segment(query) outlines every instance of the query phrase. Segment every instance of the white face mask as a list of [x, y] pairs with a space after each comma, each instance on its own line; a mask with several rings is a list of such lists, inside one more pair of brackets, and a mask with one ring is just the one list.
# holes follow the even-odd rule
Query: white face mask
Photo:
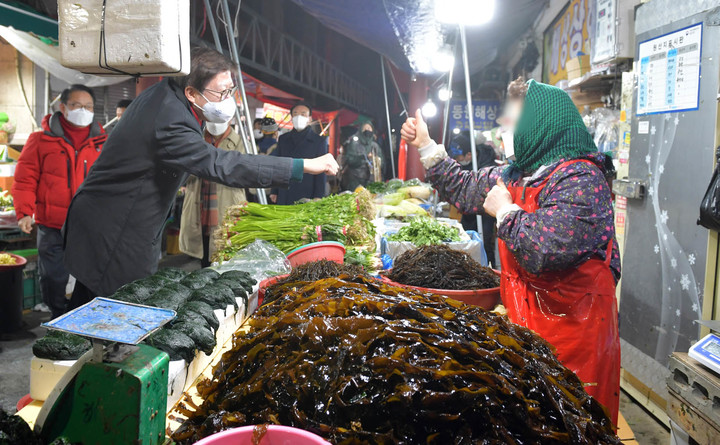
[[298, 131], [302, 131], [306, 128], [307, 128], [309, 121], [309, 117], [307, 116], [297, 115], [292, 117], [292, 122], [294, 129]]
[[[214, 123], [226, 123], [230, 121], [235, 114], [237, 106], [235, 100], [231, 97], [229, 97], [219, 102], [213, 102], [207, 101], [203, 107], [196, 106], [202, 110], [206, 121]], [[202, 96], [207, 100], [204, 95]]]
[[223, 135], [229, 126], [229, 122], [220, 123], [206, 122], [206, 131], [213, 136], [219, 136]]
[[253, 131], [254, 139], [259, 139], [263, 138], [264, 135], [260, 129], [254, 129]]
[[69, 110], [68, 108], [65, 118], [72, 124], [79, 127], [85, 127], [89, 125], [93, 122], [94, 113], [89, 111], [84, 108], [77, 108], [79, 109]]
[[508, 160], [515, 161], [514, 144], [514, 133], [511, 131], [507, 131], [502, 133], [502, 137], [504, 148], [505, 155]]

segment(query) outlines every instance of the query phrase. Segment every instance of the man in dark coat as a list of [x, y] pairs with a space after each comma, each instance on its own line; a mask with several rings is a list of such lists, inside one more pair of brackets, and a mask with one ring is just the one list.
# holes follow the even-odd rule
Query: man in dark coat
[[103, 151], [71, 203], [64, 228], [66, 247], [65, 262], [69, 272], [78, 279], [70, 306], [76, 307], [88, 301], [95, 295], [111, 295], [123, 284], [148, 276], [156, 271], [160, 255], [160, 244], [163, 227], [178, 190], [190, 174], [236, 188], [288, 187], [292, 181], [302, 181], [303, 174], [336, 173], [338, 166], [332, 157], [308, 160], [248, 155], [216, 148], [203, 139], [203, 121], [219, 123], [230, 121], [235, 111], [234, 65], [220, 53], [205, 47], [193, 50], [191, 72], [184, 78], [166, 79], [143, 92], [129, 107], [106, 143]]
[[[276, 149], [272, 152], [272, 156], [302, 158], [315, 158], [328, 154], [328, 140], [314, 132], [310, 125], [312, 109], [308, 104], [301, 102], [293, 106], [291, 111], [293, 130], [281, 136], [278, 141]], [[290, 205], [304, 198], [311, 199], [324, 197], [326, 189], [326, 177], [323, 173], [312, 177], [307, 176], [298, 184], [294, 184], [288, 189], [272, 188], [270, 197], [273, 202], [282, 205]]]

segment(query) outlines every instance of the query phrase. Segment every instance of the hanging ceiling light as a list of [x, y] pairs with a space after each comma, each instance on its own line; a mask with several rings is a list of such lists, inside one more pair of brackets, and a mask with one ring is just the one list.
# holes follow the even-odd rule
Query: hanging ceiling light
[[430, 118], [434, 117], [437, 113], [437, 106], [430, 100], [428, 100], [422, 107], [421, 111], [424, 117], [429, 118]]
[[454, 65], [455, 61], [454, 55], [452, 50], [449, 45], [444, 45], [436, 51], [431, 60], [432, 66], [435, 71], [441, 72], [445, 73], [450, 71]]
[[441, 87], [438, 91], [438, 99], [444, 102], [448, 101], [450, 98], [450, 92], [448, 88], [446, 87]]
[[484, 24], [490, 21], [493, 17], [496, 4], [495, 0], [435, 0], [435, 15], [438, 21], [448, 24], [459, 24], [468, 26]]

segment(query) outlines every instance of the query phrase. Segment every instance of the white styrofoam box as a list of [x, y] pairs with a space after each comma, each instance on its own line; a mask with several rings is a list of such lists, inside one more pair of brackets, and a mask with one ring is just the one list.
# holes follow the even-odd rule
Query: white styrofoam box
[[[105, 67], [109, 66], [130, 74], [186, 75], [190, 70], [189, 12], [189, 0], [115, 0], [106, 2], [104, 25], [102, 20], [103, 0], [58, 0], [59, 43], [61, 54], [61, 63], [65, 66], [87, 73], [100, 74], [119, 74]], [[100, 40], [104, 34], [104, 45]]]
[[34, 357], [31, 359], [30, 376], [30, 396], [33, 400], [44, 401], [62, 377], [74, 364], [76, 360], [64, 360], [56, 361]]

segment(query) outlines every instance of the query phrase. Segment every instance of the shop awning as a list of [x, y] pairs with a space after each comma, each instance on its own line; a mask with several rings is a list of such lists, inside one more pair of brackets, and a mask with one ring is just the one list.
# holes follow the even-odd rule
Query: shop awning
[[40, 36], [49, 37], [56, 40], [58, 39], [58, 26], [57, 21], [39, 14], [35, 11], [22, 3], [17, 1], [0, 1], [0, 25], [7, 26], [11, 26], [18, 30], [30, 32]]
[[77, 83], [83, 84], [89, 87], [97, 87], [115, 84], [128, 80], [131, 77], [121, 76], [103, 77], [87, 74], [62, 66], [60, 62], [60, 51], [58, 47], [28, 33], [14, 28], [0, 25], [0, 36], [36, 65], [49, 72], [54, 76], [70, 84]]
[[254, 97], [259, 101], [285, 108], [289, 108], [297, 102], [301, 100], [302, 98], [274, 87], [251, 76], [244, 72], [243, 73], [243, 79], [246, 91], [247, 94]]
[[[451, 29], [438, 23], [435, 18], [435, 0], [332, 0], [292, 0], [328, 27], [382, 54], [403, 70], [423, 72], [427, 67], [428, 52], [433, 51]], [[498, 50], [528, 30], [549, 0], [497, 0], [495, 18], [487, 25], [467, 28], [471, 72], [477, 72], [495, 59]]]

